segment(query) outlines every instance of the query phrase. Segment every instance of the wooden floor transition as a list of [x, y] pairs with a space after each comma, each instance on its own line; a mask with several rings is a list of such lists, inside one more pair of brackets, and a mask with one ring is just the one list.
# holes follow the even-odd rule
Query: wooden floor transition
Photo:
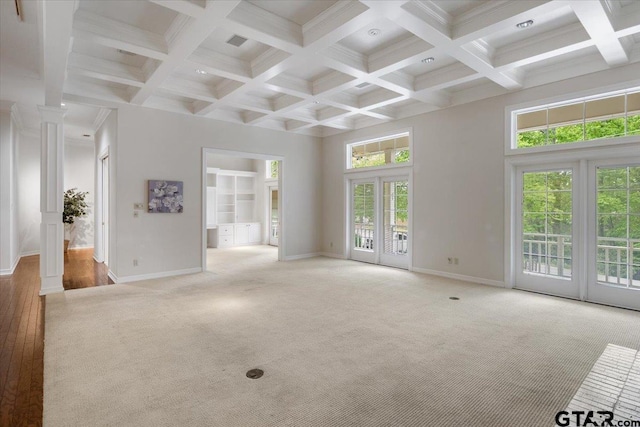
[[[0, 426], [42, 426], [43, 392], [43, 362], [45, 297], [39, 296], [40, 285], [39, 274], [39, 255], [22, 257], [13, 275], [0, 277]], [[93, 249], [69, 250], [65, 257], [63, 285], [66, 290], [109, 284], [106, 265], [93, 261]]]

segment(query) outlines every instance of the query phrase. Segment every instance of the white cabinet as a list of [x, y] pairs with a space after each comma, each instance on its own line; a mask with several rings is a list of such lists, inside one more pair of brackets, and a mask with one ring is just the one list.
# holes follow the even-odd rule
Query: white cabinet
[[256, 186], [257, 172], [238, 171], [209, 168], [207, 175], [207, 228], [214, 228], [212, 238], [214, 247], [227, 247], [236, 245], [261, 244], [261, 225], [258, 221], [256, 201]]
[[216, 230], [216, 235], [214, 247], [227, 247], [239, 245], [260, 244], [261, 242], [261, 223], [237, 223], [235, 224], [220, 224]]
[[235, 227], [235, 243], [238, 245], [244, 245], [249, 243], [249, 229], [250, 225], [248, 224], [236, 224]]
[[248, 229], [249, 227], [249, 243], [254, 244], [260, 244], [261, 242], [261, 224], [259, 223], [250, 223]]

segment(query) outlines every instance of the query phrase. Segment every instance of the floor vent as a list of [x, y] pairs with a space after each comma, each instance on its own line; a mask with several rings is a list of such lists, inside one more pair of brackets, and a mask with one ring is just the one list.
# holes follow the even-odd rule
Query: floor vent
[[247, 377], [251, 379], [258, 379], [262, 377], [264, 373], [262, 370], [258, 369], [250, 369], [246, 374]]

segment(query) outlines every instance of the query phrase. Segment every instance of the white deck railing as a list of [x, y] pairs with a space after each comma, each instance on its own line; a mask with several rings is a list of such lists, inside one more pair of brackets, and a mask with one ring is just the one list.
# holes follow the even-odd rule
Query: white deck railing
[[[628, 287], [640, 288], [640, 239], [610, 238], [598, 237], [597, 258], [598, 281]], [[523, 271], [560, 277], [571, 277], [572, 253], [572, 241], [570, 235], [531, 233], [523, 233]]]

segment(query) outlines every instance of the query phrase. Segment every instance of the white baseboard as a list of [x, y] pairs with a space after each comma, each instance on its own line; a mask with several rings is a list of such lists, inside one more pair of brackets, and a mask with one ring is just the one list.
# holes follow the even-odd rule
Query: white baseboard
[[203, 272], [201, 267], [194, 268], [179, 270], [170, 271], [155, 273], [136, 275], [118, 277], [110, 271], [109, 271], [108, 275], [114, 282], [118, 284], [153, 279], [182, 275], [198, 273]]
[[315, 253], [310, 253], [298, 255], [286, 256], [284, 257], [284, 261], [290, 261], [304, 259], [310, 258], [317, 257], [321, 255], [321, 254], [317, 252]]
[[458, 274], [427, 269], [415, 267], [412, 267], [411, 271], [425, 274], [448, 278], [469, 282], [487, 285], [504, 288], [506, 284], [502, 281], [499, 281], [471, 276], [462, 275]]
[[346, 259], [346, 257], [342, 254], [333, 253], [329, 252], [320, 252], [318, 255], [320, 256], [332, 258], [341, 259]]
[[6, 269], [4, 269], [0, 270], [0, 276], [12, 275], [14, 272], [21, 258], [21, 256], [18, 256], [11, 267], [12, 268]]
[[117, 276], [109, 269], [107, 274], [108, 278], [110, 278], [115, 284], [119, 283], [118, 280]]
[[95, 247], [92, 245], [87, 245], [83, 246], [70, 246], [69, 245], [68, 250], [83, 249], [92, 249]]
[[32, 251], [22, 252], [20, 256], [21, 257], [31, 256], [35, 255], [39, 255], [40, 253], [40, 251], [38, 250], [34, 250]]

